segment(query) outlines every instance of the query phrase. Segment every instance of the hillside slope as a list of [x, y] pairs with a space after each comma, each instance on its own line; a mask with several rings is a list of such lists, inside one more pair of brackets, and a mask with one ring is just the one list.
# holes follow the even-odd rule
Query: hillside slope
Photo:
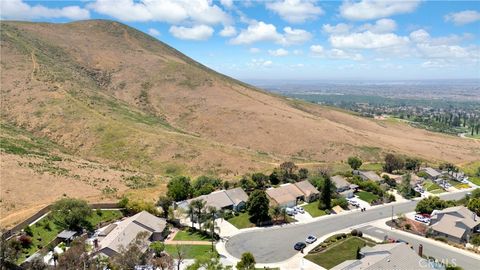
[[[117, 22], [94, 20], [62, 24], [15, 22], [1, 22], [1, 81], [2, 123], [23, 129], [36, 138], [44, 138], [63, 148], [71, 157], [112, 167], [126, 169], [136, 173], [157, 176], [182, 173], [189, 174], [211, 173], [233, 178], [249, 171], [268, 169], [282, 161], [290, 159], [300, 163], [332, 163], [339, 162], [354, 154], [373, 160], [390, 151], [421, 157], [428, 160], [462, 163], [480, 159], [480, 146], [478, 142], [415, 129], [400, 123], [380, 122], [355, 116], [341, 111], [288, 99], [264, 92], [208, 69], [165, 44], [141, 32]], [[7, 182], [16, 181], [14, 176], [2, 178], [2, 186]], [[9, 161], [13, 172], [18, 164]], [[13, 155], [3, 151], [2, 156]]]

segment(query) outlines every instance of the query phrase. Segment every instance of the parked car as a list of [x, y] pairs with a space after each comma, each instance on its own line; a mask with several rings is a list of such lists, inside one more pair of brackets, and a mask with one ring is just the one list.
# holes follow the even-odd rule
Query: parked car
[[295, 206], [294, 208], [297, 213], [299, 213], [304, 214], [305, 212], [303, 208], [299, 206]]
[[351, 199], [347, 199], [348, 203], [353, 206], [358, 207], [360, 206], [359, 202], [355, 200]]
[[317, 239], [315, 236], [311, 235], [309, 235], [306, 239], [306, 243], [310, 244], [314, 243]]
[[291, 216], [295, 216], [293, 215], [297, 214], [296, 210], [293, 208], [288, 207], [284, 210], [286, 210], [287, 215]]
[[465, 184], [469, 184], [469, 182], [465, 177], [462, 181], [461, 179], [461, 183]]
[[428, 217], [426, 217], [420, 214], [416, 214], [418, 215], [415, 215], [415, 220], [420, 222], [429, 224], [430, 222], [430, 218]]
[[307, 245], [303, 242], [298, 242], [294, 245], [294, 249], [297, 250], [303, 250], [306, 246]]

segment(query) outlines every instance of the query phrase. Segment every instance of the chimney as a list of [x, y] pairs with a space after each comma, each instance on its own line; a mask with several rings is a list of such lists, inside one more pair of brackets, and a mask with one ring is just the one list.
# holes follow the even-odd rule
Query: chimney
[[420, 244], [418, 250], [418, 254], [421, 258], [423, 255], [423, 246], [424, 245]]

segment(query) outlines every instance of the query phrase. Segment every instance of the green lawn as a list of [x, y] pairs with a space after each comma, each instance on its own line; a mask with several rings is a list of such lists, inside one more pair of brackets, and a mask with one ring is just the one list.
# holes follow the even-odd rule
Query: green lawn
[[361, 191], [355, 194], [360, 198], [360, 199], [369, 203], [371, 203], [376, 200], [380, 198], [379, 196], [370, 192], [365, 191]]
[[315, 201], [303, 206], [302, 206], [306, 212], [307, 211], [312, 217], [316, 217], [326, 215], [325, 211], [317, 208], [319, 203], [318, 201]]
[[255, 223], [254, 225], [249, 219], [249, 214], [245, 212], [246, 213], [241, 213], [237, 216], [234, 216], [234, 217], [227, 220], [229, 222], [237, 228], [240, 229], [252, 227], [255, 227]]
[[480, 186], [480, 177], [470, 176], [469, 177], [469, 181], [475, 184], [476, 185]]
[[361, 165], [360, 170], [369, 171], [382, 171], [383, 169], [383, 164], [381, 163], [365, 163], [367, 164], [362, 164], [362, 167]]
[[[58, 234], [64, 229], [55, 223], [53, 219], [48, 214], [47, 216], [33, 225], [31, 227], [33, 235], [32, 238], [32, 244], [29, 248], [23, 249], [20, 257], [18, 262], [23, 262], [26, 258], [34, 253], [38, 250], [46, 246], [55, 239]], [[88, 219], [94, 227], [101, 222], [115, 220], [120, 218], [123, 216], [121, 211], [115, 210], [101, 210], [99, 215], [98, 211], [93, 211], [92, 216], [88, 218]]]
[[97, 225], [102, 222], [108, 222], [112, 221], [117, 220], [123, 217], [123, 215], [121, 211], [117, 210], [105, 210], [95, 211], [94, 209], [92, 216], [88, 218], [88, 220], [94, 227]]
[[212, 239], [207, 234], [196, 231], [189, 229], [187, 230], [183, 230], [178, 232], [175, 236], [173, 240], [176, 241], [209, 241]]
[[[211, 253], [211, 245], [179, 245], [179, 248], [183, 250], [184, 254], [185, 259], [193, 259], [203, 255]], [[177, 258], [177, 245], [172, 245], [168, 244], [170, 245], [165, 245], [165, 250], [168, 254], [172, 255], [174, 259]]]
[[314, 253], [306, 255], [305, 258], [327, 269], [333, 268], [335, 266], [347, 260], [356, 259], [356, 252], [358, 247], [362, 248], [367, 244], [363, 239], [356, 237], [351, 237], [346, 239], [332, 245], [331, 247], [324, 251], [319, 253]]
[[432, 193], [439, 193], [443, 192], [443, 189], [437, 184], [429, 180], [427, 181], [425, 181], [424, 186], [425, 190]]

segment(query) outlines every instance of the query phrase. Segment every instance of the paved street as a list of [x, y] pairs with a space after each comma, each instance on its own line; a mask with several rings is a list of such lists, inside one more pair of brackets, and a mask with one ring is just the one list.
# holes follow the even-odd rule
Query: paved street
[[384, 237], [386, 236], [393, 239], [400, 239], [404, 240], [414, 247], [416, 252], [418, 252], [418, 248], [421, 243], [423, 246], [423, 252], [425, 255], [433, 257], [442, 262], [451, 264], [456, 263], [464, 269], [467, 270], [473, 270], [478, 269], [479, 260], [463, 254], [462, 252], [454, 252], [444, 247], [437, 244], [433, 244], [427, 239], [424, 240], [417, 237], [412, 237], [406, 234], [398, 233], [394, 231], [386, 230], [382, 229], [372, 226], [366, 226], [359, 229], [364, 233], [379, 239], [385, 239]]
[[[258, 263], [269, 263], [280, 262], [288, 259], [298, 253], [293, 248], [294, 244], [299, 241], [305, 241], [306, 236], [310, 234], [316, 235], [317, 237], [340, 230], [349, 228], [358, 225], [389, 217], [392, 215], [392, 204], [383, 206], [371, 208], [364, 212], [357, 210], [348, 213], [323, 217], [309, 223], [285, 225], [283, 227], [265, 228], [254, 230], [249, 230], [232, 236], [226, 244], [227, 251], [236, 258], [240, 258], [242, 253], [248, 251], [252, 253]], [[417, 201], [409, 201], [395, 204], [393, 208], [394, 214], [413, 212]], [[465, 195], [468, 191], [446, 194], [439, 196], [443, 199], [459, 199]]]

